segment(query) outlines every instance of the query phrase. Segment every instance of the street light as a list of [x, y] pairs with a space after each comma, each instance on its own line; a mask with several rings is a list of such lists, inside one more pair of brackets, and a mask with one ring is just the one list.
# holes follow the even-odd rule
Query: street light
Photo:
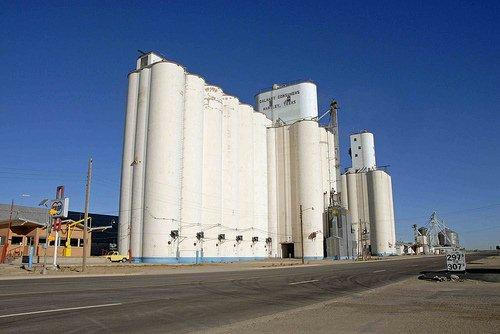
[[314, 210], [314, 207], [308, 208], [303, 210], [302, 207], [302, 205], [299, 205], [300, 213], [300, 218], [301, 236], [301, 263], [304, 264], [304, 247], [303, 228], [303, 212], [309, 210]]

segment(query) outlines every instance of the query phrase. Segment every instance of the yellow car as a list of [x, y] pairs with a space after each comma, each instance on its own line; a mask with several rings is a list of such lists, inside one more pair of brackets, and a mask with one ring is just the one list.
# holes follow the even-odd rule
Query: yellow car
[[116, 251], [113, 251], [109, 253], [106, 256], [106, 258], [110, 260], [112, 262], [127, 262], [129, 259], [129, 255], [123, 255]]

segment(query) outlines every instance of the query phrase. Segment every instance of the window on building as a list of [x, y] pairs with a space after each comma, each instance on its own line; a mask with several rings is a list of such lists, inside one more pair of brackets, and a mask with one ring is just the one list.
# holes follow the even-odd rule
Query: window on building
[[84, 241], [84, 239], [79, 239], [79, 247], [83, 247]]
[[73, 247], [77, 247], [78, 245], [78, 239], [76, 238], [71, 238], [70, 241], [70, 245]]
[[354, 138], [353, 141], [357, 141], [357, 138]]
[[12, 240], [11, 244], [14, 245], [22, 245], [23, 241], [23, 237], [15, 236], [11, 238], [13, 239]]
[[361, 146], [358, 146], [358, 149], [361, 149]]
[[355, 154], [355, 157], [358, 157], [358, 154]]
[[49, 240], [49, 246], [55, 246], [55, 240]]
[[45, 244], [46, 242], [46, 238], [43, 238], [39, 237], [38, 242], [40, 244]]
[[65, 246], [66, 242], [66, 239], [64, 239], [60, 238], [59, 241], [59, 246]]
[[3, 245], [4, 243], [4, 241], [6, 237], [4, 236], [0, 236], [0, 245]]

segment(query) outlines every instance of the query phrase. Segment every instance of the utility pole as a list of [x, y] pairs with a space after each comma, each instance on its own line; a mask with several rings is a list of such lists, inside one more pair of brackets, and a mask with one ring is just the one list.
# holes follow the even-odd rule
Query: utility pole
[[92, 158], [90, 158], [88, 163], [88, 167], [86, 185], [85, 203], [84, 220], [84, 237], [83, 235], [84, 242], [83, 247], [82, 268], [82, 272], [84, 272], [86, 268], [88, 241], [87, 232], [88, 234], [88, 216], [89, 210], [90, 190], [92, 174]]
[[301, 237], [301, 261], [303, 265], [304, 263], [304, 246], [303, 229], [303, 214], [302, 205], [299, 206], [300, 210], [300, 219]]

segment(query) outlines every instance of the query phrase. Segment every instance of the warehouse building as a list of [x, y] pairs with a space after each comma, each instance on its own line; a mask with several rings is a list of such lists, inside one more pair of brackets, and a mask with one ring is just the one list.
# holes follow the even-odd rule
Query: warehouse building
[[204, 78], [188, 72], [180, 65], [167, 60], [157, 53], [149, 52], [138, 58], [135, 70], [129, 74], [121, 180], [118, 246], [121, 253], [129, 253], [135, 262], [174, 263], [222, 262], [262, 259], [272, 257], [302, 257], [306, 259], [354, 257], [355, 234], [346, 205], [342, 206], [340, 166], [336, 125], [319, 126], [316, 85], [310, 81], [284, 85], [276, 85], [256, 95], [256, 108], [240, 102], [238, 98], [227, 94], [219, 87], [207, 83]]

